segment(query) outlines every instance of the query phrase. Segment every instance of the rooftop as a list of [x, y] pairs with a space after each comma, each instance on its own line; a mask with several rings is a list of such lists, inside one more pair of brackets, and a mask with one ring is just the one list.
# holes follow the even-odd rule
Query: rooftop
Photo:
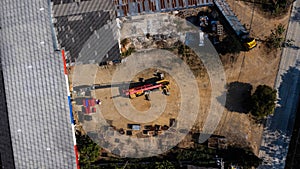
[[[0, 46], [3, 77], [5, 84], [5, 90], [8, 116], [15, 168], [75, 168], [75, 154], [74, 154], [72, 130], [70, 123], [69, 111], [67, 101], [67, 91], [61, 55], [54, 51], [50, 18], [50, 7], [47, 1], [33, 0], [24, 1], [12, 0], [2, 0], [0, 3], [0, 19], [1, 23], [0, 38]], [[8, 158], [9, 154], [4, 154], [3, 147], [1, 147], [2, 166], [6, 168], [11, 168], [13, 161]], [[6, 144], [9, 146], [9, 139]]]
[[117, 13], [117, 17], [131, 16], [143, 13], [148, 14], [146, 13], [163, 12], [177, 10], [196, 7], [211, 5], [213, 4], [212, 0], [113, 0], [116, 7]]
[[82, 1], [79, 3], [58, 3], [52, 2], [53, 21], [59, 46], [63, 48], [67, 51], [67, 58], [73, 62], [75, 61], [83, 63], [98, 63], [120, 59], [120, 53], [118, 41], [116, 33], [116, 18], [112, 1], [107, 1], [91, 0], [89, 1]]

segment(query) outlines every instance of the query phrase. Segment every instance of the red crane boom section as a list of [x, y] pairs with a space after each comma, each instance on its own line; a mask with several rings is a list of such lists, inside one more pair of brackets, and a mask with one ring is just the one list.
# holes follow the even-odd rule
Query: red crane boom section
[[132, 94], [141, 93], [148, 90], [156, 89], [163, 86], [163, 84], [157, 84], [155, 85], [151, 84], [147, 84], [142, 86], [141, 86], [129, 89], [130, 90], [127, 90], [124, 92], [126, 95], [127, 96]]

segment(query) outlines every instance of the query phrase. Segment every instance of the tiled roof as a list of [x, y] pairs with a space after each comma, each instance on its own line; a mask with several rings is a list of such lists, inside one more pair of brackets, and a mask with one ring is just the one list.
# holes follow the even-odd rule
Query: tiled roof
[[77, 3], [57, 4], [53, 3], [52, 11], [54, 16], [53, 21], [59, 46], [67, 51], [67, 58], [73, 62], [80, 57], [80, 63], [98, 63], [120, 59], [120, 53], [118, 41], [116, 34], [117, 31], [113, 31], [116, 27], [116, 16], [114, 10], [113, 1], [89, 0], [91, 1], [84, 1]]
[[139, 14], [144, 14], [158, 12], [172, 11], [177, 10], [189, 8], [211, 5], [213, 4], [213, 0], [113, 0], [116, 7], [117, 13], [117, 17], [131, 16]]
[[[67, 99], [67, 92], [63, 70], [63, 66], [60, 54], [54, 52], [51, 26], [50, 11], [50, 7], [47, 1], [35, 0], [20, 1], [18, 0], [0, 0], [0, 22], [1, 26], [0, 35], [0, 46], [3, 76], [5, 84], [6, 99], [14, 160], [15, 168], [56, 168], [69, 169], [75, 167], [75, 159], [69, 113]], [[4, 156], [1, 154], [2, 160]]]

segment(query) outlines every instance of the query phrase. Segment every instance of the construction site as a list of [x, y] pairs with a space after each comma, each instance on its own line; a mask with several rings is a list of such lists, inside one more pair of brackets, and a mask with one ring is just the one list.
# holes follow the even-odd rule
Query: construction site
[[147, 169], [170, 168], [195, 169], [204, 168], [234, 169], [241, 168], [299, 168], [299, 127], [298, 122], [300, 91], [300, 26], [300, 0], [271, 1], [267, 0], [63, 0], [31, 0], [25, 1], [11, 0], [0, 0], [0, 7], [0, 63], [1, 90], [0, 152], [0, 168], [62, 168], [93, 169], [100, 168]]
[[[109, 127], [120, 134], [136, 138], [146, 138], [160, 135], [176, 124], [180, 105], [181, 94], [176, 81], [167, 72], [153, 68], [143, 70], [127, 81], [112, 82], [113, 76], [119, 65], [126, 64], [126, 57], [137, 55], [147, 49], [147, 56], [158, 55], [150, 49], [161, 49], [166, 50], [182, 59], [190, 68], [196, 79], [199, 90], [199, 95], [201, 102], [198, 116], [194, 125], [189, 133], [193, 135], [201, 132], [209, 111], [211, 88], [209, 77], [206, 68], [193, 51], [182, 42], [178, 42], [179, 36], [171, 33], [167, 34], [161, 33], [154, 34], [146, 33], [142, 36], [131, 37], [126, 35], [127, 30], [121, 30], [122, 37], [119, 41], [120, 58], [115, 58], [100, 63], [70, 66], [69, 69], [73, 102], [73, 110], [77, 124], [77, 130], [90, 136], [95, 135], [95, 131], [99, 130], [97, 120], [101, 113]], [[208, 38], [216, 48], [221, 51], [225, 50], [225, 53], [219, 53], [225, 70], [228, 85], [234, 82], [241, 82], [250, 84], [254, 87], [262, 83], [272, 85], [275, 79], [280, 57], [278, 52], [267, 53], [263, 44], [259, 40], [264, 36], [268, 35], [272, 28], [273, 22], [268, 25], [269, 21], [258, 13], [251, 13], [252, 9], [247, 3], [228, 0], [228, 2], [219, 0], [211, 1], [147, 1], [113, 1], [117, 7], [117, 19], [124, 25], [134, 25], [137, 30], [143, 25], [142, 18], [155, 18], [154, 13], [166, 13], [187, 20], [200, 29], [200, 37]], [[224, 149], [228, 146], [236, 146], [250, 148], [257, 155], [261, 140], [263, 127], [252, 120], [248, 114], [242, 113], [234, 109], [226, 109], [221, 120], [213, 134], [225, 137], [221, 139], [210, 139], [209, 147], [218, 147], [218, 141], [221, 145], [219, 149]], [[115, 106], [113, 101], [114, 97], [120, 97], [129, 100], [131, 105], [138, 111], [150, 114], [151, 106], [151, 102], [158, 102], [162, 99], [166, 99], [166, 107], [159, 117], [151, 122], [139, 123], [129, 120], [121, 114]], [[190, 136], [177, 145], [181, 148], [192, 148], [196, 142]], [[231, 53], [226, 45], [235, 45], [230, 39], [228, 44], [227, 38], [237, 40], [242, 52]], [[234, 99], [238, 100], [248, 88], [237, 86]], [[225, 107], [237, 107], [241, 106], [239, 102], [230, 102]], [[287, 23], [287, 17], [275, 22], [278, 23]], [[120, 93], [115, 96], [110, 90], [117, 89]], [[259, 26], [265, 27], [262, 31]], [[203, 44], [200, 39], [199, 45]], [[81, 122], [85, 123], [82, 128]], [[253, 19], [253, 16], [260, 19]], [[97, 138], [102, 137], [96, 134]], [[153, 27], [158, 26], [153, 23]]]

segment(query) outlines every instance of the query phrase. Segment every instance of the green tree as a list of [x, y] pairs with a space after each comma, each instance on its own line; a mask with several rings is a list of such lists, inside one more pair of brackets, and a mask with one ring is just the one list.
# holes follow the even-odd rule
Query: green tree
[[273, 30], [271, 30], [271, 33], [267, 39], [267, 46], [272, 49], [280, 48], [282, 45], [284, 41], [284, 37], [283, 37], [285, 30], [284, 25], [280, 24]]
[[135, 48], [133, 47], [129, 47], [128, 50], [124, 51], [126, 52], [121, 53], [121, 55], [123, 59], [127, 57], [133, 53], [134, 51], [135, 53]]
[[95, 143], [86, 135], [76, 135], [77, 141], [77, 145], [79, 153], [79, 160], [81, 168], [83, 169], [88, 168], [86, 169], [90, 168], [91, 163], [96, 161], [100, 155], [100, 147]]
[[[272, 18], [278, 17], [279, 16], [286, 15], [290, 8], [290, 7], [294, 1], [295, 0], [243, 0], [245, 1], [253, 3], [253, 1], [258, 8], [258, 9], [264, 12], [264, 15], [266, 15]], [[265, 13], [269, 11], [271, 13]]]
[[254, 93], [251, 97], [252, 106], [251, 107], [251, 114], [255, 116], [258, 120], [262, 119], [268, 115], [273, 114], [275, 108], [276, 94], [276, 90], [272, 89], [271, 87], [264, 85], [259, 85], [256, 89]]
[[175, 169], [175, 166], [169, 161], [164, 161], [162, 162], [156, 162], [155, 165], [155, 169]]

